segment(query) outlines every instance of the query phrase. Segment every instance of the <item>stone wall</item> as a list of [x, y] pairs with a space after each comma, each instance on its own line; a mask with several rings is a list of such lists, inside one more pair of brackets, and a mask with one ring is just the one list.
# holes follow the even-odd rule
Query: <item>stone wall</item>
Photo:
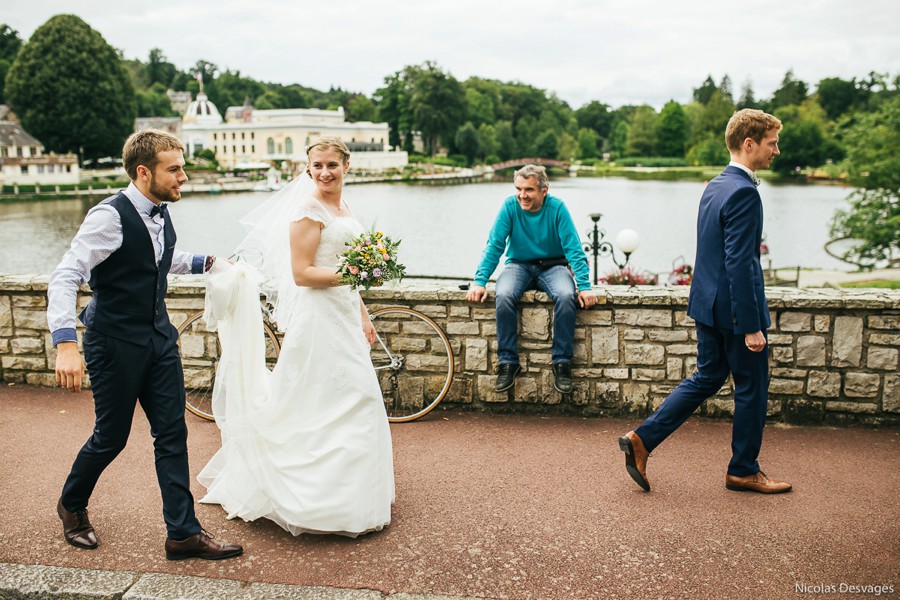
[[[596, 288], [601, 302], [589, 311], [578, 311], [574, 362], [575, 392], [565, 397], [553, 389], [550, 362], [552, 304], [544, 294], [528, 292], [521, 303], [520, 352], [523, 370], [512, 391], [498, 394], [493, 390], [497, 360], [493, 303], [473, 304], [465, 301], [464, 293], [454, 289], [403, 285], [403, 290], [379, 289], [364, 294], [370, 310], [397, 304], [418, 309], [434, 319], [447, 333], [455, 353], [456, 375], [445, 405], [496, 412], [555, 412], [588, 416], [617, 415], [641, 416], [649, 414], [683, 378], [692, 374], [696, 363], [696, 337], [693, 321], [686, 316], [687, 288], [628, 288], [616, 286]], [[900, 424], [900, 292], [879, 290], [808, 290], [769, 288], [767, 292], [771, 313], [769, 411], [770, 421], [829, 424]], [[0, 277], [0, 377], [4, 382], [52, 386], [55, 355], [46, 326], [46, 277], [6, 277]], [[170, 316], [176, 325], [203, 306], [203, 278], [173, 277], [168, 302]], [[728, 418], [733, 410], [731, 382], [701, 407], [700, 415]], [[85, 304], [90, 294], [83, 289], [78, 305]]]

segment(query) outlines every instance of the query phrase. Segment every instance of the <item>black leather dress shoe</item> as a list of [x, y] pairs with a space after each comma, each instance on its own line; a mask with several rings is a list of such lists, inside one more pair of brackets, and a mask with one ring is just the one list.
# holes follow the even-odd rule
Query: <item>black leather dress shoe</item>
[[165, 543], [166, 559], [171, 560], [182, 560], [192, 558], [198, 558], [208, 560], [219, 560], [239, 556], [244, 552], [241, 545], [226, 545], [213, 540], [213, 536], [204, 530], [184, 540], [179, 541], [167, 539]]
[[554, 387], [561, 393], [571, 393], [573, 389], [572, 371], [570, 362], [559, 362], [552, 365], [554, 376]]
[[62, 504], [60, 499], [57, 506], [57, 512], [63, 523], [64, 537], [67, 543], [76, 547], [84, 549], [93, 549], [97, 548], [99, 544], [94, 530], [88, 518], [87, 509], [84, 509], [73, 512], [67, 510]]
[[521, 369], [519, 363], [501, 363], [499, 366], [498, 375], [496, 383], [496, 391], [501, 392], [506, 391], [513, 387], [516, 375], [520, 372]]

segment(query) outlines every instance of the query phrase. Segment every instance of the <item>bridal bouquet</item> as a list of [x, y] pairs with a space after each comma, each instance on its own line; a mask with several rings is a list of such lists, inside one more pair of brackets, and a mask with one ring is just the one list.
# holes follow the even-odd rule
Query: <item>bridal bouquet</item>
[[347, 249], [339, 257], [339, 266], [338, 271], [341, 283], [350, 285], [352, 289], [363, 288], [367, 290], [381, 285], [387, 281], [395, 279], [402, 279], [405, 273], [405, 266], [397, 262], [397, 248], [400, 242], [395, 242], [379, 231], [369, 231], [347, 242]]

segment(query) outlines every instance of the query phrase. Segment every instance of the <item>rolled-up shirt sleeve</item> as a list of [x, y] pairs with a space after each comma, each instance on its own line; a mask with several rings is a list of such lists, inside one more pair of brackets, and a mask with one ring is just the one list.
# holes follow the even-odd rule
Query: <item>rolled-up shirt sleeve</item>
[[100, 204], [89, 211], [65, 255], [50, 277], [48, 288], [48, 307], [47, 312], [48, 324], [54, 346], [62, 342], [77, 341], [75, 312], [79, 287], [90, 279], [91, 270], [106, 259], [121, 246], [123, 238], [121, 220], [116, 209], [107, 204]]
[[197, 255], [183, 251], [175, 250], [173, 256], [171, 265], [169, 271], [170, 274], [200, 274], [204, 273], [207, 255]]

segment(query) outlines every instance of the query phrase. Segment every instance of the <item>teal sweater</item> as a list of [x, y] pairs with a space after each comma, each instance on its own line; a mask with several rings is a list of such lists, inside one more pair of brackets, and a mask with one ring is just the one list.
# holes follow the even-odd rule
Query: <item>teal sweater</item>
[[588, 263], [577, 231], [565, 204], [557, 197], [547, 195], [540, 210], [536, 212], [527, 212], [520, 207], [515, 196], [508, 197], [503, 203], [491, 230], [474, 281], [475, 285], [484, 286], [498, 265], [501, 255], [506, 252], [507, 262], [528, 262], [538, 259], [553, 258], [565, 256], [574, 273], [579, 292], [591, 289]]

